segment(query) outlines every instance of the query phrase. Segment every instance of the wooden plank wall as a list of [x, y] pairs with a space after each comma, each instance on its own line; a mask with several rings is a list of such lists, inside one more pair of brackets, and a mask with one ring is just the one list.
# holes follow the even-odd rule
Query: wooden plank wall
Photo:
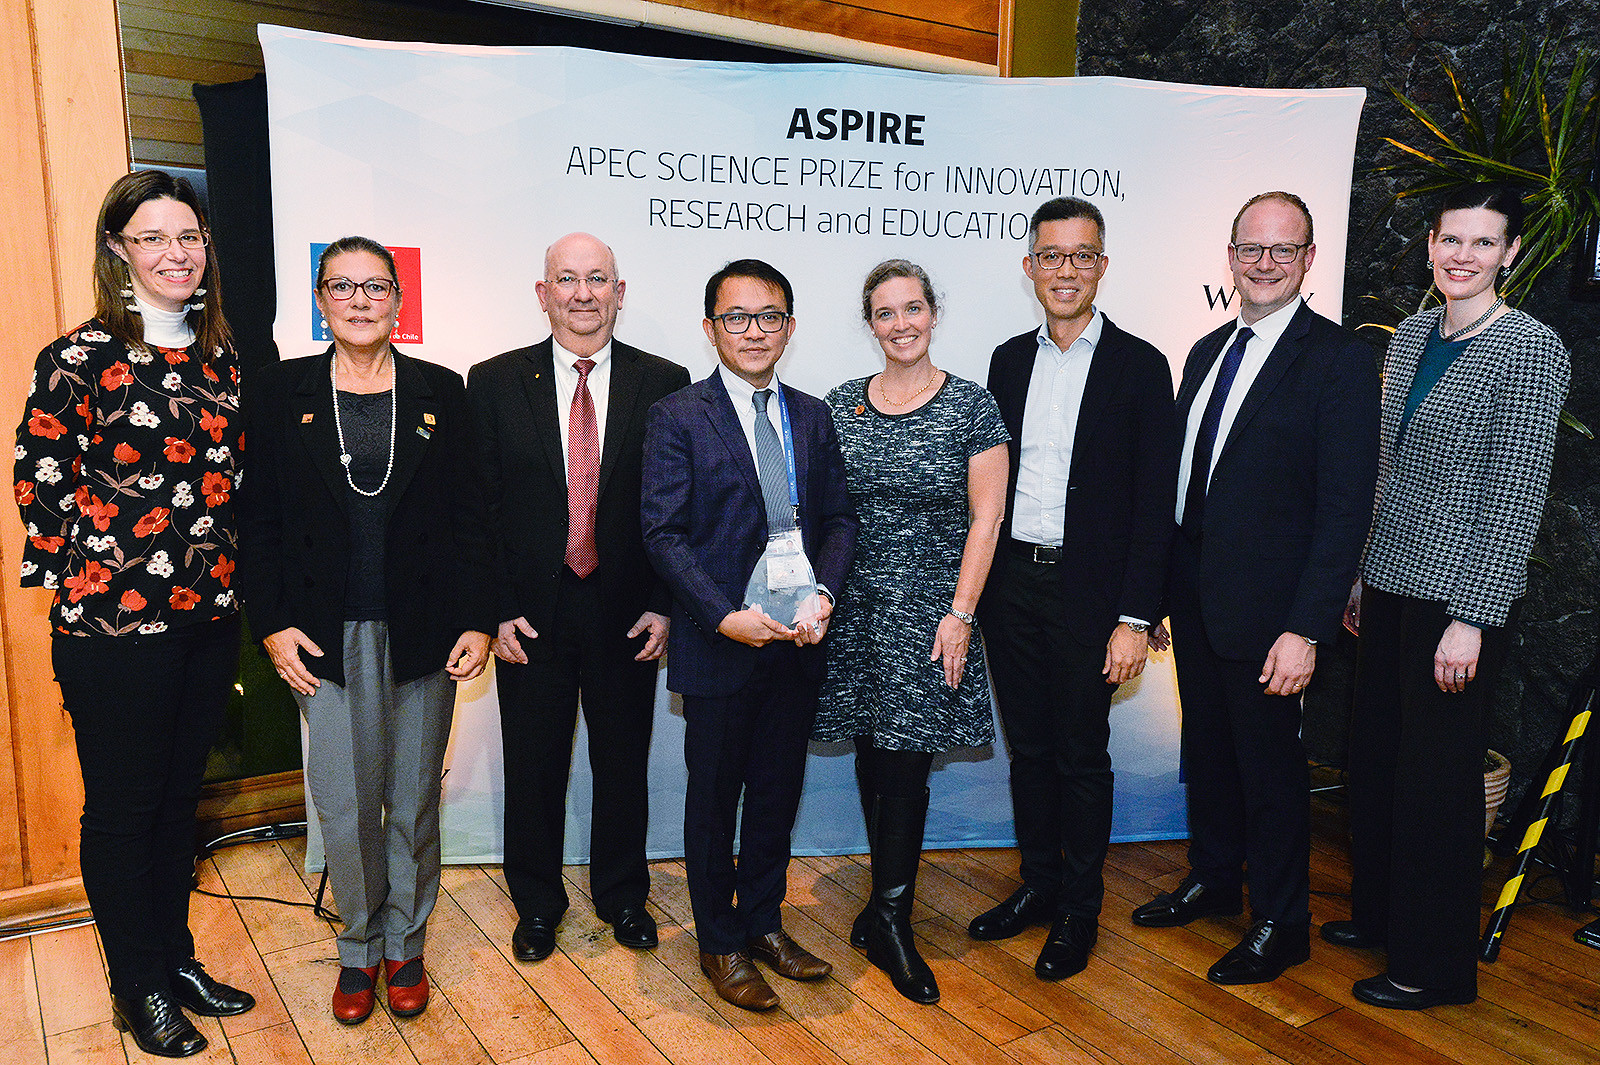
[[[25, 251], [30, 267], [19, 281], [0, 288], [0, 401], [0, 412], [9, 427], [22, 412], [39, 348], [93, 311], [90, 281], [95, 217], [106, 188], [129, 166], [113, 0], [6, 0], [0, 7], [0, 157], [5, 159], [6, 210], [0, 213], [0, 245]], [[17, 587], [18, 547], [25, 535], [15, 508], [0, 507], [0, 627], [3, 673], [0, 684], [7, 712], [0, 724], [5, 763], [0, 769], [0, 914], [55, 906], [61, 894], [82, 896], [77, 880], [77, 818], [83, 800], [70, 727], [53, 678], [46, 615], [50, 593]]]
[[[260, 22], [375, 39], [500, 43], [518, 39], [516, 28], [524, 13], [505, 7], [462, 0], [118, 0], [134, 157], [144, 162], [203, 167], [199, 114], [191, 93], [192, 83], [218, 83], [246, 79], [263, 68], [255, 27]], [[1000, 0], [950, 0], [934, 5], [921, 0], [862, 0], [857, 4], [828, 0], [662, 0], [677, 7], [990, 64], [996, 62]]]

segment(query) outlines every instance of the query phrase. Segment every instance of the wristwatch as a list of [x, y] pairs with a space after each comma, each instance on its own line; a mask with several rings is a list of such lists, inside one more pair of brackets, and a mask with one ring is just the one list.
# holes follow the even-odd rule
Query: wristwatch
[[970, 626], [975, 625], [975, 615], [952, 607], [947, 611], [950, 615]]
[[1149, 628], [1149, 624], [1145, 622], [1129, 621], [1124, 621], [1123, 623], [1132, 633], [1142, 634], [1147, 632]]

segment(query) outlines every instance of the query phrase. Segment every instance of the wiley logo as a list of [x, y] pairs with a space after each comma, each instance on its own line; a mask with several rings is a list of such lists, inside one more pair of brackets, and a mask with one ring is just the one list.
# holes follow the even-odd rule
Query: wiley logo
[[[1218, 285], [1214, 291], [1212, 285], [1206, 284], [1202, 287], [1209, 310], [1221, 309], [1230, 311], [1232, 302], [1237, 296], [1237, 288]], [[1301, 294], [1308, 301], [1313, 297], [1315, 293], [1308, 292]]]
[[[397, 343], [423, 343], [420, 248], [386, 247], [395, 260], [402, 297], [397, 324], [391, 335], [391, 341]], [[311, 335], [315, 342], [329, 342], [333, 339], [327, 323], [314, 301], [311, 307]], [[315, 283], [318, 260], [330, 242], [311, 242], [310, 247], [310, 278]]]

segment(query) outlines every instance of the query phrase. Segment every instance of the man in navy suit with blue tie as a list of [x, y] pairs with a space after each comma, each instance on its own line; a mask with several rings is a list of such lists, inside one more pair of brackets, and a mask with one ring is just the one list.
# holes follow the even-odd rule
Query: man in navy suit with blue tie
[[[745, 1009], [770, 1009], [779, 1001], [751, 960], [755, 958], [790, 980], [820, 979], [832, 969], [789, 938], [780, 925], [791, 839], [824, 663], [821, 645], [833, 599], [848, 573], [856, 525], [845, 484], [840, 447], [825, 403], [778, 382], [774, 370], [795, 328], [792, 287], [782, 273], [760, 259], [731, 262], [711, 277], [705, 289], [705, 330], [722, 363], [714, 373], [653, 405], [647, 423], [641, 512], [646, 550], [675, 598], [668, 647], [668, 687], [682, 695], [686, 726], [685, 862], [702, 970], [722, 998]], [[752, 573], [771, 556], [768, 541], [793, 543], [796, 535], [813, 570], [821, 600], [806, 621], [744, 606]], [[740, 846], [736, 864], [732, 844], [741, 797]]]
[[1303, 690], [1314, 672], [1318, 644], [1336, 635], [1370, 522], [1377, 468], [1379, 384], [1374, 352], [1353, 333], [1309, 309], [1299, 294], [1315, 254], [1311, 215], [1299, 196], [1270, 191], [1249, 199], [1235, 219], [1228, 254], [1241, 315], [1198, 341], [1188, 356], [1176, 403], [1185, 427], [1169, 588], [1172, 641], [1182, 706], [1182, 755], [1188, 790], [1190, 873], [1179, 886], [1134, 910], [1134, 924], [1170, 928], [1207, 915], [1237, 915], [1247, 872], [1253, 923], [1242, 941], [1209, 970], [1208, 979], [1220, 984], [1266, 983], [1309, 956], [1309, 771], [1300, 732]]

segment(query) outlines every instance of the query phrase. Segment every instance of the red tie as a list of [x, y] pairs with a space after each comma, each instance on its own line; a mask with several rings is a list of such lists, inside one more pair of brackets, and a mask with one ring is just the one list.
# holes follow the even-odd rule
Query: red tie
[[568, 447], [568, 492], [569, 526], [565, 562], [579, 577], [587, 577], [598, 565], [595, 529], [600, 459], [596, 412], [586, 381], [596, 362], [589, 359], [579, 359], [573, 364], [580, 377], [570, 407]]

